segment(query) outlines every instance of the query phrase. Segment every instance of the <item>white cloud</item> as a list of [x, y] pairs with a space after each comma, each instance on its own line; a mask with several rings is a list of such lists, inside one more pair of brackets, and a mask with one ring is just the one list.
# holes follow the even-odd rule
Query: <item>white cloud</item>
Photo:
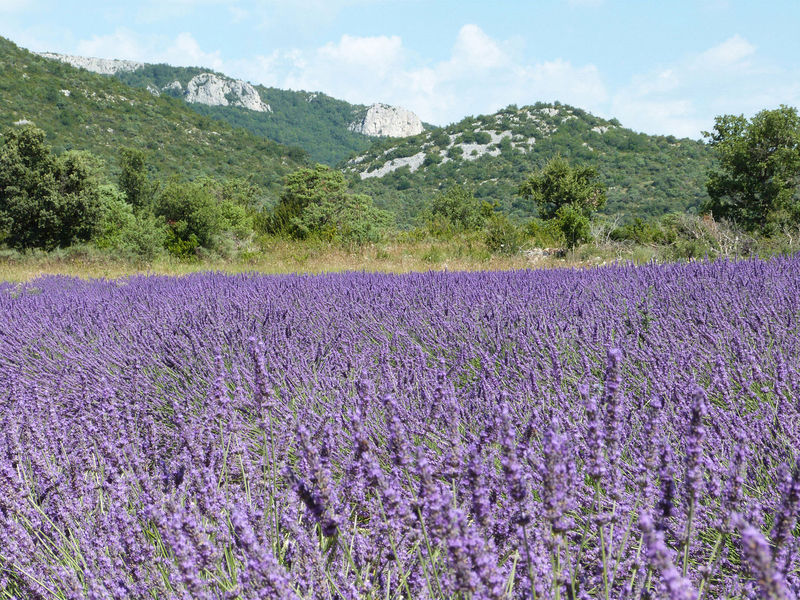
[[250, 16], [250, 12], [247, 10], [235, 5], [229, 7], [229, 12], [231, 16], [231, 23], [238, 24], [244, 22]]
[[312, 91], [321, 90], [335, 97], [358, 103], [386, 102], [403, 106], [415, 111], [426, 121], [443, 124], [457, 120], [468, 114], [491, 112], [511, 103], [528, 104], [542, 99], [572, 102], [584, 107], [595, 108], [608, 96], [599, 73], [593, 65], [576, 66], [560, 59], [529, 64], [517, 56], [517, 41], [497, 41], [476, 25], [468, 24], [460, 28], [447, 59], [429, 63], [420, 60], [403, 45], [402, 39], [396, 36], [363, 37], [344, 35], [337, 41], [311, 51], [280, 51], [237, 64], [237, 70], [251, 80], [271, 85]]
[[359, 69], [371, 74], [383, 77], [395, 69], [401, 66], [404, 52], [402, 42], [399, 36], [355, 37], [344, 34], [337, 44], [330, 43], [317, 50], [317, 59], [327, 67], [349, 69]]
[[145, 60], [146, 52], [139, 37], [131, 31], [124, 29], [119, 29], [111, 34], [95, 36], [87, 40], [82, 40], [77, 43], [75, 53], [79, 55], [102, 58], [116, 58], [134, 60]]
[[198, 43], [190, 33], [181, 33], [172, 39], [156, 36], [143, 36], [126, 29], [118, 29], [112, 34], [97, 36], [77, 42], [75, 54], [103, 58], [117, 58], [155, 63], [163, 62], [178, 66], [202, 66], [217, 70], [223, 69], [224, 64], [218, 51], [210, 52], [203, 51]]
[[608, 95], [599, 70], [591, 64], [580, 67], [573, 66], [570, 62], [559, 59], [547, 61], [524, 68], [520, 73], [520, 84], [527, 96], [526, 103], [541, 99], [561, 100], [588, 108], [598, 106], [606, 100]]
[[680, 137], [700, 138], [700, 130], [709, 129], [709, 124], [705, 119], [698, 117], [698, 110], [691, 100], [684, 98], [666, 99], [649, 97], [645, 95], [636, 95], [625, 91], [614, 96], [611, 111], [621, 121], [624, 126], [640, 131], [656, 134], [670, 134]]
[[164, 50], [162, 62], [166, 62], [175, 65], [198, 66], [208, 67], [218, 70], [222, 70], [224, 64], [219, 51], [209, 53], [202, 50], [197, 42], [191, 34], [183, 32], [179, 34], [168, 47]]
[[712, 129], [715, 116], [729, 113], [750, 115], [764, 108], [773, 108], [782, 103], [797, 105], [800, 99], [800, 68], [790, 72], [763, 61], [758, 55], [756, 47], [741, 35], [736, 35], [697, 54], [647, 73], [640, 74], [614, 93], [608, 113], [617, 117], [627, 126], [641, 131], [699, 138], [702, 131]]
[[756, 47], [744, 38], [737, 34], [718, 45], [711, 48], [700, 54], [695, 60], [693, 66], [698, 69], [725, 69], [735, 67], [747, 66], [745, 59], [753, 55], [756, 51]]
[[[626, 126], [643, 132], [700, 138], [701, 131], [711, 129], [715, 115], [727, 113], [750, 113], [782, 103], [800, 105], [800, 68], [782, 69], [761, 60], [754, 45], [738, 34], [702, 51], [632, 77], [628, 83], [610, 90], [600, 70], [592, 63], [576, 64], [562, 58], [525, 60], [519, 40], [496, 40], [475, 24], [466, 24], [458, 32], [446, 57], [437, 61], [427, 61], [405, 46], [399, 35], [364, 36], [343, 35], [337, 40], [312, 49], [278, 49], [269, 54], [232, 60], [223, 59], [219, 51], [204, 49], [189, 32], [172, 37], [140, 35], [124, 29], [78, 42], [74, 53], [109, 58], [122, 58], [187, 66], [202, 66], [269, 86], [320, 92], [355, 103], [387, 102], [414, 110], [425, 122], [448, 124], [470, 114], [489, 113], [511, 103], [520, 105], [559, 100], [608, 118], [617, 117]], [[311, 4], [321, 0], [304, 0]], [[340, 0], [354, 2], [371, 0]]]
[[508, 66], [509, 58], [496, 42], [492, 39], [479, 27], [473, 24], [467, 24], [462, 27], [459, 32], [453, 48], [453, 54], [450, 64], [469, 69], [476, 69], [483, 70]]

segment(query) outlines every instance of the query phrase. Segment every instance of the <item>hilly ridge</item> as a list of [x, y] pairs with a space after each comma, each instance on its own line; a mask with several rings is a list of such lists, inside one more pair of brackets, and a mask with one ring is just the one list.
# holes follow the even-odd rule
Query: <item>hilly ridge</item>
[[705, 178], [713, 159], [707, 146], [699, 141], [638, 133], [623, 127], [616, 119], [606, 120], [574, 107], [558, 103], [538, 103], [530, 106], [510, 106], [493, 114], [466, 118], [457, 123], [412, 137], [377, 141], [369, 149], [341, 165], [358, 191], [372, 195], [379, 206], [401, 210], [401, 220], [410, 221], [435, 193], [455, 183], [470, 186], [478, 197], [497, 203], [510, 213], [524, 218], [535, 214], [535, 210], [517, 195], [517, 187], [528, 175], [559, 153], [573, 162], [596, 167], [601, 180], [608, 188], [608, 200], [604, 213], [622, 218], [656, 216], [673, 212], [695, 212], [706, 199]]
[[[318, 92], [294, 91], [254, 84], [263, 101], [272, 109], [268, 114], [256, 112], [236, 106], [212, 106], [201, 104], [190, 104], [191, 108], [200, 114], [224, 121], [280, 143], [303, 148], [314, 161], [334, 165], [356, 152], [364, 151], [372, 144], [372, 138], [349, 130], [347, 126], [367, 112], [367, 106], [355, 105]], [[182, 91], [193, 77], [212, 71], [197, 67], [176, 67], [164, 64], [145, 64], [139, 69], [114, 72], [114, 77], [133, 87], [156, 89], [162, 93], [177, 98], [182, 98]], [[174, 82], [178, 82], [182, 87], [173, 86]]]
[[312, 160], [338, 167], [348, 175], [352, 190], [370, 195], [378, 206], [394, 212], [401, 226], [413, 225], [435, 194], [458, 182], [511, 215], [524, 218], [536, 215], [534, 207], [516, 195], [520, 182], [554, 156], [563, 155], [574, 163], [594, 166], [608, 189], [608, 201], [603, 211], [624, 221], [678, 212], [696, 212], [706, 199], [705, 180], [713, 161], [709, 146], [697, 140], [642, 134], [626, 128], [614, 119], [603, 119], [578, 108], [554, 102], [508, 107], [493, 114], [470, 117], [442, 128], [428, 127], [420, 134], [404, 138], [372, 138], [348, 129], [368, 108], [322, 94], [246, 85], [256, 90], [262, 111], [236, 106], [236, 97], [226, 106], [184, 102], [185, 90], [192, 79], [205, 74], [244, 84], [200, 67], [178, 67], [104, 60], [105, 76], [29, 53], [0, 37], [0, 127], [30, 120], [45, 130], [54, 149], [86, 149], [103, 158], [114, 171], [119, 146], [137, 146], [149, 150], [154, 171], [161, 175], [247, 177], [267, 190], [266, 196], [275, 199], [285, 174]]
[[221, 178], [240, 177], [249, 179], [263, 188], [270, 197], [276, 197], [284, 175], [308, 163], [307, 153], [298, 148], [291, 148], [196, 112], [180, 100], [164, 96], [158, 97], [143, 89], [136, 89], [115, 79], [44, 58], [20, 48], [5, 38], [0, 38], [0, 129], [30, 121], [46, 132], [49, 142], [57, 152], [69, 149], [88, 150], [103, 160], [115, 172], [119, 148], [127, 146], [142, 148], [148, 153], [152, 170], [159, 176], [178, 176], [190, 179], [206, 175]]

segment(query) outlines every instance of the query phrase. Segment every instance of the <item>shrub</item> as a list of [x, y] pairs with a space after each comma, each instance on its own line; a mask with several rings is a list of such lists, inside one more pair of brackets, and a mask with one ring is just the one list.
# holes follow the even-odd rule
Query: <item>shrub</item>
[[434, 147], [427, 153], [423, 162], [423, 166], [432, 166], [437, 165], [441, 163], [443, 159], [441, 154], [438, 148]]
[[523, 229], [524, 235], [532, 241], [535, 246], [543, 248], [548, 248], [560, 246], [563, 241], [563, 236], [561, 231], [554, 220], [546, 221], [536, 218], [529, 221]]
[[128, 148], [122, 148], [119, 154], [119, 163], [120, 169], [119, 186], [123, 193], [127, 202], [138, 209], [151, 204], [155, 188], [149, 180], [144, 152], [138, 149]]
[[483, 131], [479, 131], [475, 133], [474, 138], [475, 143], [485, 145], [490, 143], [492, 139], [490, 133]]
[[272, 233], [285, 234], [297, 239], [318, 236], [324, 239], [359, 244], [378, 241], [392, 221], [390, 214], [373, 206], [371, 197], [361, 194], [348, 194], [344, 175], [324, 165], [317, 165], [314, 169], [305, 168], [292, 173], [286, 178], [283, 192], [266, 229]]
[[296, 230], [294, 225], [295, 219], [299, 218], [309, 204], [321, 202], [327, 196], [340, 196], [346, 192], [346, 184], [343, 174], [324, 165], [317, 165], [313, 168], [305, 168], [297, 170], [285, 177], [283, 189], [278, 203], [273, 210], [266, 229], [269, 233], [282, 234], [294, 237], [303, 237], [303, 232]]
[[568, 248], [572, 249], [579, 243], [590, 240], [590, 224], [589, 217], [580, 209], [571, 204], [568, 204], [560, 207], [556, 213], [554, 220], [563, 235]]
[[442, 129], [438, 129], [432, 133], [430, 139], [432, 143], [436, 146], [444, 147], [449, 145], [450, 140], [449, 136], [446, 131]]
[[292, 221], [296, 231], [301, 233], [300, 237], [318, 236], [324, 239], [358, 245], [381, 240], [384, 230], [392, 224], [390, 214], [373, 206], [371, 197], [361, 194], [344, 194], [340, 197], [326, 198], [319, 202], [308, 205], [301, 215]]
[[164, 250], [166, 239], [166, 229], [163, 220], [157, 218], [151, 213], [144, 211], [134, 214], [133, 207], [122, 199], [122, 194], [113, 186], [102, 186], [101, 191], [103, 201], [94, 244], [101, 249], [109, 250], [123, 257], [134, 257], [146, 260], [153, 260]]
[[498, 213], [491, 216], [487, 221], [485, 241], [488, 249], [492, 252], [501, 254], [512, 255], [517, 253], [521, 250], [523, 241], [523, 236], [519, 227], [503, 214]]
[[646, 221], [638, 217], [632, 221], [622, 226], [615, 229], [611, 232], [611, 239], [617, 241], [625, 241], [629, 240], [641, 244], [661, 243], [666, 240], [664, 232], [657, 222], [650, 221]]
[[179, 256], [186, 256], [189, 249], [199, 246], [211, 249], [215, 246], [215, 237], [227, 228], [228, 224], [220, 204], [207, 188], [200, 184], [170, 181], [156, 199], [156, 215], [164, 218], [168, 226], [168, 235], [167, 246], [170, 252]]
[[447, 153], [448, 157], [454, 160], [459, 159], [463, 157], [463, 147], [459, 145], [453, 145], [448, 149]]
[[440, 230], [471, 231], [480, 229], [485, 223], [487, 214], [482, 201], [474, 196], [473, 192], [460, 185], [453, 185], [445, 191], [438, 194], [431, 200], [431, 216], [430, 221], [434, 230]]
[[169, 229], [165, 245], [170, 254], [177, 257], [185, 260], [196, 259], [197, 257], [196, 251], [201, 247], [197, 237], [193, 232], [186, 237], [180, 237], [180, 234], [173, 229]]

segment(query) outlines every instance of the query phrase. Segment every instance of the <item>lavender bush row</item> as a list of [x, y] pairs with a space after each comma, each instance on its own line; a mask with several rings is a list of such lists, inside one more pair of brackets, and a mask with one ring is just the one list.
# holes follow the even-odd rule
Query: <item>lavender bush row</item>
[[113, 282], [47, 277], [22, 285], [0, 285], [0, 598], [290, 598], [779, 599], [797, 598], [800, 585], [798, 509], [800, 496], [800, 258], [567, 271], [392, 275], [134, 277]]

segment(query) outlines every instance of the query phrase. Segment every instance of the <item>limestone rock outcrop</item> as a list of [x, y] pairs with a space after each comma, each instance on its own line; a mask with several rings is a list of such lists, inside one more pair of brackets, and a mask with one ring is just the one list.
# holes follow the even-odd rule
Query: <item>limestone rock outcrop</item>
[[179, 81], [175, 80], [163, 87], [161, 91], [170, 92], [175, 92], [183, 95], [183, 86]]
[[59, 54], [47, 52], [37, 53], [43, 57], [63, 62], [71, 65], [75, 67], [83, 68], [89, 71], [105, 75], [113, 75], [119, 72], [125, 72], [134, 71], [144, 66], [144, 63], [135, 61], [115, 59], [108, 59]]
[[244, 81], [231, 79], [211, 73], [202, 73], [192, 78], [187, 84], [184, 97], [187, 102], [198, 103], [215, 106], [236, 106], [259, 112], [271, 112], [271, 107], [263, 102], [257, 90], [250, 84]]
[[421, 121], [417, 115], [407, 109], [376, 103], [369, 107], [364, 117], [350, 124], [348, 128], [352, 131], [368, 136], [381, 137], [404, 137], [416, 135], [422, 132], [424, 128]]

